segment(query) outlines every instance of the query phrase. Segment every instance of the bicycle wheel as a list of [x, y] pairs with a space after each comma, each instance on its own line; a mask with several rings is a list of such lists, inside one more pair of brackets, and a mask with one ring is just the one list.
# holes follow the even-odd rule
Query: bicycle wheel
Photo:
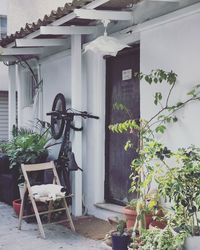
[[[65, 121], [64, 120], [60, 115], [60, 117], [58, 116], [56, 117], [52, 115], [51, 118], [51, 133], [53, 138], [57, 140], [58, 139], [61, 137], [63, 132], [64, 126]], [[52, 111], [56, 111], [60, 113], [64, 112], [66, 109], [66, 103], [65, 98], [63, 94], [59, 93], [60, 94], [57, 94], [54, 100], [52, 108]]]

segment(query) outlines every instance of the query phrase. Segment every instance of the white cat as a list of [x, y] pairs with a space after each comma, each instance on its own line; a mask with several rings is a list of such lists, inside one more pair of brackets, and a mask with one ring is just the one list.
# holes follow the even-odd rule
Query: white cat
[[56, 197], [65, 197], [65, 195], [66, 189], [62, 186], [55, 184], [46, 184], [42, 185], [35, 185], [31, 187], [31, 190], [34, 198], [37, 200], [42, 197], [47, 197], [53, 200], [56, 200]]

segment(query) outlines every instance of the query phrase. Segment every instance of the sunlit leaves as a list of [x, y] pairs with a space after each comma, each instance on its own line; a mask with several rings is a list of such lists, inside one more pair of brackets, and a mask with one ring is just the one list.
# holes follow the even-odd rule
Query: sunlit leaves
[[113, 125], [109, 125], [109, 129], [113, 132], [119, 133], [123, 133], [128, 131], [131, 132], [133, 128], [134, 129], [139, 130], [140, 128], [136, 121], [134, 120], [126, 120], [126, 121], [119, 123], [117, 123]]
[[124, 148], [125, 151], [128, 151], [128, 149], [133, 148], [133, 142], [132, 144], [131, 140], [128, 140], [125, 145]]

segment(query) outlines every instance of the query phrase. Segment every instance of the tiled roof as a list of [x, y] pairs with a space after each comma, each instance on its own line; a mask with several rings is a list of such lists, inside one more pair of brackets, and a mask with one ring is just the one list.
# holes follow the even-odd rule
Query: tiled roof
[[[64, 7], [59, 7], [55, 12], [54, 10], [49, 14], [51, 15], [45, 15], [42, 19], [38, 19], [37, 22], [34, 22], [30, 24], [26, 23], [25, 27], [20, 29], [21, 30], [14, 33], [16, 34], [12, 34], [0, 40], [0, 46], [5, 47], [9, 44], [15, 41], [15, 39], [23, 38], [28, 35], [38, 30], [41, 26], [45, 26], [50, 24], [60, 18], [70, 13], [76, 8], [80, 8], [86, 5], [91, 2], [93, 1], [91, 0], [74, 0], [72, 5], [67, 3], [66, 3]], [[126, 6], [140, 2], [141, 0], [111, 0], [104, 4], [97, 9], [99, 9], [120, 10], [125, 8]], [[67, 23], [67, 25], [87, 25], [91, 22], [87, 20], [80, 20], [73, 19], [73, 20]]]

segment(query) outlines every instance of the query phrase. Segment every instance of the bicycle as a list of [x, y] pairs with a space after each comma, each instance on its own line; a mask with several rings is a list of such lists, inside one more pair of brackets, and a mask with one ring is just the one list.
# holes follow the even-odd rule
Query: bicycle
[[65, 187], [67, 196], [71, 194], [71, 187], [70, 180], [69, 176], [71, 171], [75, 171], [79, 170], [83, 171], [76, 163], [74, 155], [72, 151], [72, 145], [70, 139], [70, 130], [72, 129], [75, 131], [82, 131], [83, 127], [78, 128], [73, 125], [74, 117], [80, 116], [84, 119], [88, 118], [97, 119], [100, 117], [92, 115], [85, 111], [80, 111], [70, 108], [66, 109], [66, 103], [65, 98], [63, 94], [59, 93], [56, 96], [53, 102], [52, 111], [46, 114], [51, 116], [51, 133], [53, 138], [57, 140], [63, 136], [59, 153], [58, 158], [55, 162], [56, 164], [58, 173], [61, 180], [62, 185]]

